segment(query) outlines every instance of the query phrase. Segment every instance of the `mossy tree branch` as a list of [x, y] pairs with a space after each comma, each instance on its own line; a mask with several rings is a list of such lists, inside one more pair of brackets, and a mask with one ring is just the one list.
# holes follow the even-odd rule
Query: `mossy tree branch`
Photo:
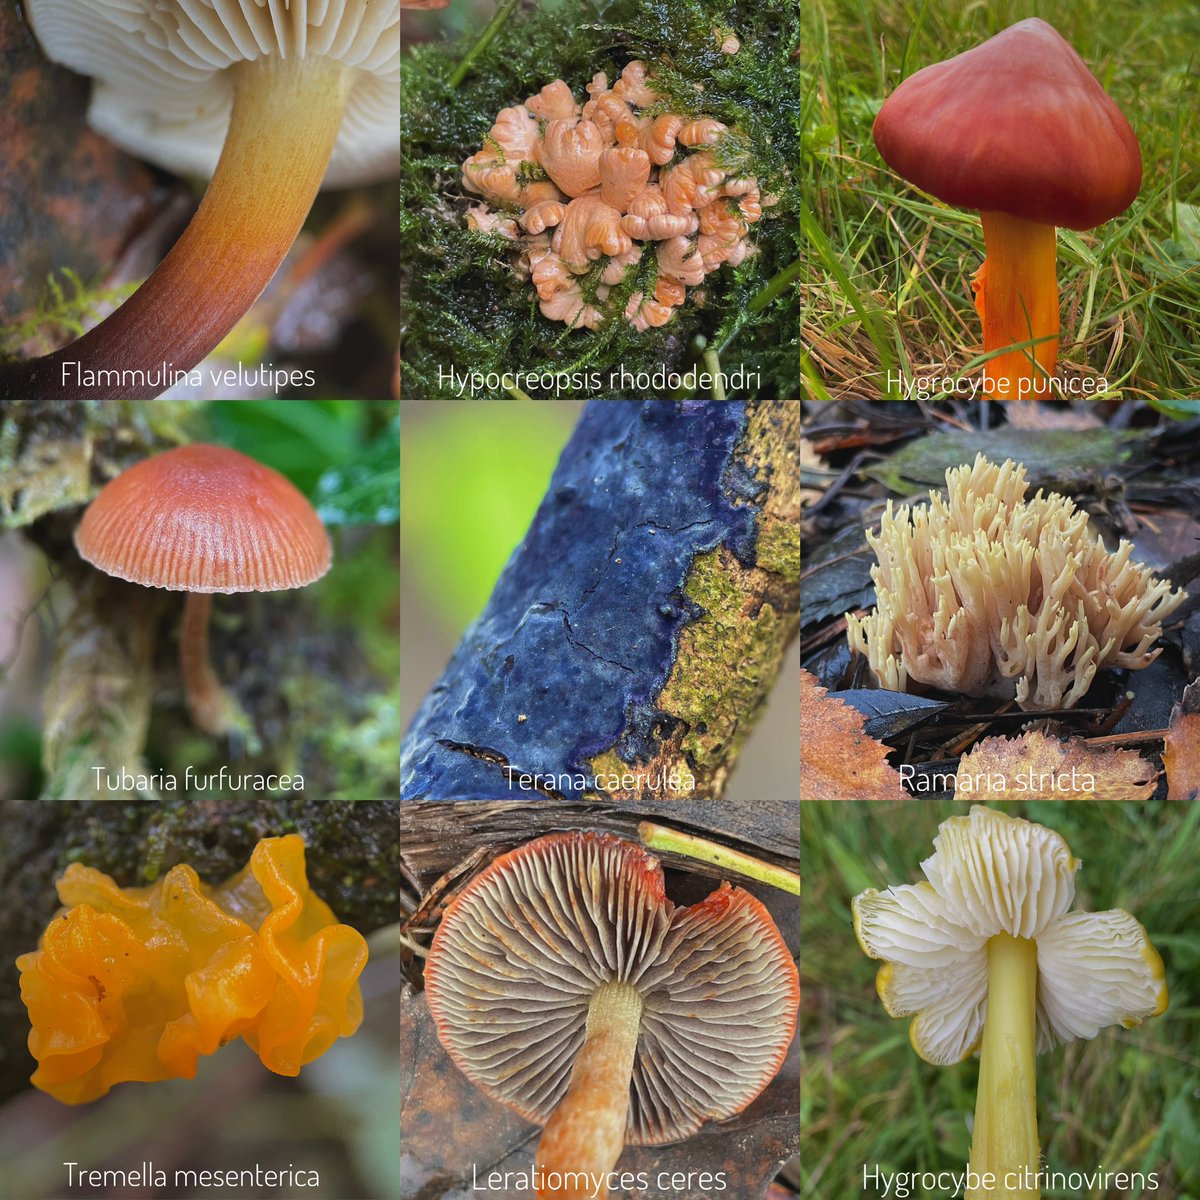
[[799, 532], [798, 405], [791, 402], [593, 401], [565, 450], [534, 522], [491, 597], [413, 720], [402, 750], [402, 800], [455, 800], [713, 798], [720, 796], [798, 625]]

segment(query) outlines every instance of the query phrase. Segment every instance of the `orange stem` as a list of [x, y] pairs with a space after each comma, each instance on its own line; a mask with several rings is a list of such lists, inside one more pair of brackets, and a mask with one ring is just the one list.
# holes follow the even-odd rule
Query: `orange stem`
[[[1055, 227], [994, 212], [981, 213], [987, 257], [973, 277], [975, 304], [983, 326], [984, 353], [1021, 343], [1026, 344], [990, 359], [984, 365], [984, 396], [1001, 400], [1044, 399], [1053, 395], [1059, 331], [1059, 315], [1056, 279]], [[1050, 337], [1030, 347], [1027, 343]]]
[[611, 983], [600, 986], [589, 1004], [585, 1041], [577, 1056], [566, 1095], [547, 1123], [537, 1149], [536, 1162], [539, 1178], [546, 1181], [538, 1189], [539, 1200], [602, 1200], [609, 1195], [605, 1179], [615, 1166], [623, 1148], [629, 1105], [630, 1085], [643, 1005], [638, 990], [626, 983]]
[[0, 398], [149, 399], [170, 385], [163, 371], [187, 372], [209, 354], [257, 299], [283, 260], [303, 224], [323, 178], [342, 121], [349, 77], [344, 65], [324, 57], [281, 59], [277, 55], [235, 65], [234, 95], [229, 128], [217, 168], [193, 220], [151, 276], [120, 308], [75, 342], [47, 356], [0, 367]]
[[180, 640], [180, 663], [188, 709], [196, 725], [209, 734], [219, 735], [227, 731], [230, 703], [210, 664], [208, 635], [212, 601], [211, 593], [189, 592], [186, 597]]

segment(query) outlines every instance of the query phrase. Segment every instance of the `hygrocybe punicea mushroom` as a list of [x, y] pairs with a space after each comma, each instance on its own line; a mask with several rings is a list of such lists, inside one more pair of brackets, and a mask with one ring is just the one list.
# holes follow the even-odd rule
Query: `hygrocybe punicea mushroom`
[[1008, 400], [1049, 397], [1056, 367], [1059, 329], [1055, 226], [1086, 231], [1122, 213], [1137, 195], [1143, 174], [1139, 145], [1130, 125], [1073, 48], [1046, 22], [1032, 17], [1014, 25], [969, 51], [922, 69], [903, 81], [884, 103], [873, 126], [874, 139], [882, 156], [901, 176], [950, 205], [981, 210], [987, 257], [973, 280], [985, 353], [1020, 344], [984, 363], [984, 393], [990, 398]]
[[795, 1030], [799, 994], [797, 969], [768, 911], [746, 891], [725, 884], [695, 906], [677, 908], [667, 899], [659, 861], [634, 844], [607, 834], [573, 833], [543, 837], [498, 858], [450, 903], [436, 933], [425, 972], [427, 1001], [442, 1043], [458, 1067], [486, 1093], [544, 1129], [535, 1159], [542, 1200], [602, 1200], [624, 1144], [659, 1144], [684, 1140], [708, 1120], [720, 1120], [744, 1109], [777, 1074]]
[[943, 821], [934, 840], [934, 854], [920, 865], [927, 881], [863, 892], [852, 901], [854, 926], [862, 951], [882, 962], [876, 988], [890, 1017], [915, 1016], [909, 1032], [914, 1049], [926, 1062], [948, 1066], [981, 1051], [970, 1168], [981, 1179], [994, 1178], [994, 1185], [966, 1188], [965, 1200], [1036, 1200], [1040, 1195], [1035, 1056], [1061, 1042], [1095, 1037], [1102, 1028], [1119, 1023], [1128, 1029], [1166, 1010], [1167, 994], [1162, 961], [1138, 921], [1125, 911], [1071, 912], [1079, 863], [1062, 837], [1046, 827], [977, 805], [968, 814]]
[[[29, 20], [47, 56], [95, 80], [88, 118], [97, 130], [131, 152], [174, 171], [213, 176], [194, 218], [156, 270], [121, 307], [75, 342], [49, 356], [0, 367], [0, 397], [145, 398], [163, 391], [163, 366], [188, 371], [215, 347], [262, 292], [298, 234], [320, 185], [350, 185], [385, 176], [399, 163], [399, 0], [25, 0]], [[64, 363], [70, 376], [85, 382], [64, 387]]]
[[105, 573], [140, 585], [187, 592], [180, 643], [180, 661], [188, 708], [197, 726], [214, 735], [229, 732], [242, 722], [234, 703], [220, 685], [209, 663], [208, 632], [213, 593], [284, 590], [309, 584], [324, 575], [331, 563], [331, 548], [325, 527], [307, 499], [280, 473], [227, 447], [195, 444], [161, 453], [132, 466], [105, 486], [85, 512], [74, 538], [80, 557]]

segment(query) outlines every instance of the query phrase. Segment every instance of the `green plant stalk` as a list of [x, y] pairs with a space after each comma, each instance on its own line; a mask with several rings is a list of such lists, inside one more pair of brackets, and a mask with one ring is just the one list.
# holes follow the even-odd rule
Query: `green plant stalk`
[[639, 838], [648, 849], [674, 853], [712, 864], [799, 896], [801, 889], [801, 877], [790, 871], [705, 839], [668, 827], [649, 822], [640, 822], [638, 826]]
[[703, 352], [703, 361], [707, 372], [714, 378], [711, 386], [712, 399], [717, 400], [725, 400], [727, 396], [721, 374], [721, 365], [717, 350], [709, 348]]
[[457, 88], [466, 76], [475, 61], [486, 49], [516, 7], [518, 0], [506, 0], [488, 25], [449, 78], [448, 83], [451, 88]]
[[998, 934], [988, 941], [988, 993], [970, 1165], [972, 1174], [995, 1176], [995, 1187], [967, 1187], [964, 1200], [1040, 1200], [1040, 1187], [1026, 1183], [1037, 1176], [1040, 1154], [1037, 1126], [1036, 1087], [1036, 1016], [1037, 954], [1035, 941]]

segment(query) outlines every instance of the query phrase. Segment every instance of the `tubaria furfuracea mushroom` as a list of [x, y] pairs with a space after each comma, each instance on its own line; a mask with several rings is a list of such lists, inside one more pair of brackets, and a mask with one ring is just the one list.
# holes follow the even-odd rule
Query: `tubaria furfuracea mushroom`
[[1161, 653], [1151, 648], [1162, 632], [1162, 622], [1186, 597], [1131, 558], [1132, 545], [1123, 539], [1112, 554], [1087, 528], [1088, 514], [1063, 495], [1039, 491], [1028, 500], [1025, 467], [1008, 460], [998, 467], [979, 454], [973, 463], [946, 471], [947, 497], [930, 490], [929, 505], [887, 505], [878, 532], [865, 535], [878, 560], [871, 572], [876, 590], [876, 608], [865, 617], [846, 614], [850, 649], [866, 656], [872, 676], [885, 689], [904, 692], [913, 683], [974, 696], [1013, 698], [1024, 710], [1076, 706], [1101, 668], [1142, 669]]
[[470, 229], [498, 235], [513, 243], [515, 270], [534, 284], [543, 316], [577, 328], [594, 329], [610, 319], [622, 317], [640, 331], [665, 324], [705, 276], [726, 264], [737, 267], [754, 249], [748, 233], [773, 200], [762, 196], [757, 178], [731, 173], [720, 157], [730, 130], [712, 117], [674, 115], [653, 87], [645, 62], [632, 60], [610, 89], [607, 74], [599, 71], [585, 88], [590, 98], [580, 105], [564, 80], [554, 80], [524, 102], [501, 110], [482, 147], [462, 164], [462, 185], [485, 200], [469, 208], [466, 219]]
[[723, 1119], [743, 1110], [776, 1077], [795, 1031], [799, 994], [797, 969], [767, 909], [746, 891], [724, 884], [699, 903], [679, 909], [666, 897], [660, 863], [639, 846], [613, 836], [579, 832], [544, 836], [496, 859], [446, 906], [425, 969], [426, 998], [440, 1041], [461, 1071], [489, 1095], [545, 1129], [537, 1147], [535, 1173], [539, 1200], [604, 1200], [624, 1144], [659, 1145], [689, 1138], [706, 1121]]
[[1036, 1054], [1077, 1038], [1090, 1039], [1108, 1025], [1130, 1028], [1166, 1010], [1167, 993], [1162, 962], [1141, 924], [1125, 911], [1071, 912], [1079, 865], [1062, 837], [1049, 828], [978, 805], [967, 814], [943, 821], [934, 840], [934, 854], [920, 865], [927, 881], [862, 892], [851, 902], [855, 932], [864, 954], [883, 962], [875, 983], [886, 1012], [896, 1018], [914, 1016], [909, 1037], [919, 1057], [937, 1066], [959, 1063], [978, 1050], [981, 1057], [966, 1200], [1038, 1200], [1039, 1148], [1036, 1099]]
[[48, 356], [0, 366], [0, 397], [93, 399], [153, 397], [202, 360], [231, 330], [269, 282], [302, 227], [319, 187], [358, 184], [385, 177], [398, 169], [400, 0], [26, 0], [27, 13], [36, 38], [51, 59], [95, 80], [88, 115], [94, 129], [131, 152], [175, 172], [212, 177], [193, 219], [152, 274], [118, 309], [76, 341]]

